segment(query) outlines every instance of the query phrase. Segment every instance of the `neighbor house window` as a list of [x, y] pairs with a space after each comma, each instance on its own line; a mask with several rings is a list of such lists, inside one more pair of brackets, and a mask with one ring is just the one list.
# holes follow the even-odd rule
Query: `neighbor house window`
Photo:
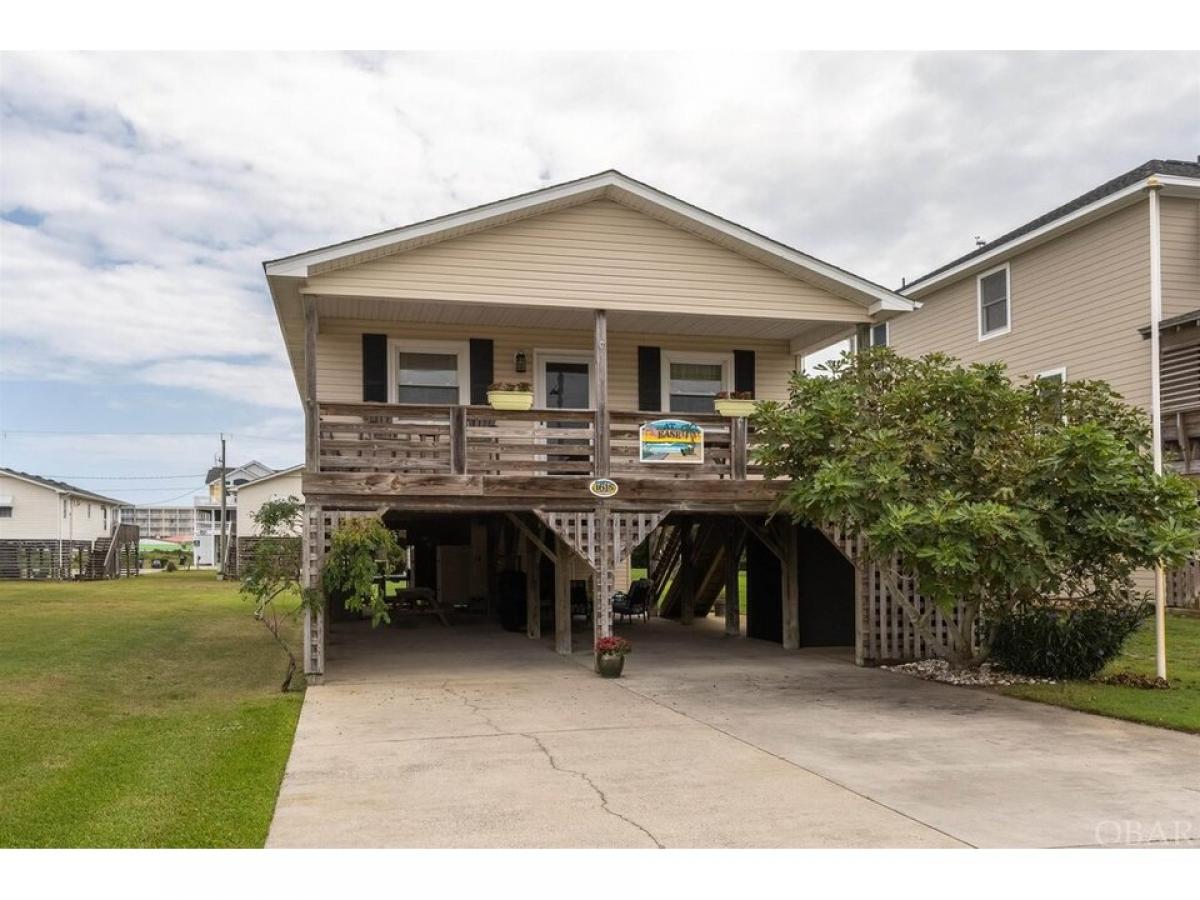
[[663, 377], [665, 382], [665, 393], [668, 398], [668, 410], [672, 412], [713, 412], [716, 395], [720, 392], [728, 389], [728, 377], [732, 367], [731, 358], [718, 355], [700, 356], [665, 354]]
[[869, 341], [869, 346], [874, 347], [888, 346], [889, 342], [889, 323], [885, 322], [873, 325], [870, 330]]
[[1010, 280], [1009, 265], [1005, 265], [978, 276], [979, 338], [983, 339], [1009, 333], [1011, 326], [1010, 291]]
[[469, 379], [467, 372], [467, 350], [465, 344], [411, 344], [395, 342], [392, 356], [394, 402], [420, 404], [445, 404], [450, 405], [466, 402], [465, 394]]
[[10, 505], [0, 505], [0, 518], [13, 518], [13, 507]]
[[1067, 371], [1065, 367], [1061, 367], [1037, 373], [1035, 377], [1037, 380], [1059, 385], [1065, 384], [1067, 377]]

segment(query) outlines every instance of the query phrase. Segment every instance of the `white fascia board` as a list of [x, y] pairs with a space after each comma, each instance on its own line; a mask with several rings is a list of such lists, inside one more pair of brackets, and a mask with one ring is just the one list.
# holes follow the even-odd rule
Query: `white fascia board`
[[1178, 189], [1181, 194], [1200, 193], [1200, 182], [1192, 178], [1155, 174], [1144, 180], [1117, 191], [994, 248], [987, 253], [972, 258], [927, 280], [921, 281], [900, 290], [901, 294], [911, 298], [914, 293], [923, 294], [975, 270], [985, 268], [996, 259], [1015, 254], [1027, 246], [1045, 239], [1077, 222], [1091, 218], [1111, 207], [1124, 206], [1136, 200], [1138, 195], [1146, 190], [1148, 179], [1153, 178], [1165, 187]]
[[307, 277], [311, 266], [407, 241], [434, 235], [447, 230], [486, 222], [492, 219], [550, 204], [589, 192], [611, 189], [624, 192], [796, 266], [843, 285], [877, 303], [894, 304], [885, 308], [907, 311], [912, 309], [911, 303], [899, 295], [734, 223], [615, 172], [606, 172], [594, 176], [408, 226], [263, 264], [267, 276]]

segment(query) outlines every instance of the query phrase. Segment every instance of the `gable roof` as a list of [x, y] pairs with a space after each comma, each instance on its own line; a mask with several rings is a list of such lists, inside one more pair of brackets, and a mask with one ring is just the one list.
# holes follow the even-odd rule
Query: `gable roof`
[[287, 468], [274, 471], [269, 474], [260, 477], [247, 482], [239, 486], [239, 490], [269, 481], [276, 478], [300, 472], [304, 469], [305, 464], [301, 463]]
[[34, 475], [16, 470], [0, 467], [0, 473], [40, 486], [64, 493], [107, 504], [124, 505], [125, 502], [77, 487], [65, 482]]
[[642, 212], [659, 217], [761, 262], [767, 261], [792, 274], [804, 273], [806, 278], [840, 296], [868, 307], [872, 313], [883, 310], [910, 311], [913, 303], [896, 292], [686, 202], [613, 169], [446, 215], [262, 263], [267, 277], [302, 277], [361, 261], [364, 255], [378, 256], [393, 253], [602, 198], [614, 200]]
[[1200, 179], [1200, 162], [1154, 159], [1140, 165], [979, 247], [907, 283], [901, 290], [905, 295], [933, 288], [933, 282], [945, 280], [939, 276], [966, 274], [976, 261], [982, 264], [999, 254], [1015, 252], [1025, 238], [1030, 238], [1060, 223], [1066, 225], [1073, 216], [1090, 212], [1102, 214], [1105, 207], [1111, 203], [1136, 196], [1145, 186], [1144, 182], [1152, 176], [1165, 176], [1170, 179]]
[[[256, 460], [251, 460], [243, 464], [236, 466], [226, 466], [226, 476], [233, 475], [242, 470], [255, 466], [268, 470], [268, 474], [274, 473], [274, 470], [262, 463]], [[209, 485], [215, 482], [220, 478], [221, 472], [221, 466], [212, 466], [207, 472], [205, 478], [205, 484]]]

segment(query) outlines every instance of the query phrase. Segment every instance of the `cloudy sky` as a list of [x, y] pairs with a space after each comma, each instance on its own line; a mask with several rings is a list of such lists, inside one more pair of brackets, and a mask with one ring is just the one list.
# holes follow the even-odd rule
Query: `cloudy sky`
[[214, 456], [219, 431], [229, 433], [231, 462], [253, 457], [278, 467], [302, 461], [301, 415], [261, 272], [261, 261], [612, 168], [884, 284], [897, 285], [970, 248], [1152, 157], [1195, 158], [1200, 149], [1200, 61], [1187, 54], [831, 54], [297, 55], [2, 55], [0, 70], [0, 464], [59, 477], [138, 503], [189, 495]]

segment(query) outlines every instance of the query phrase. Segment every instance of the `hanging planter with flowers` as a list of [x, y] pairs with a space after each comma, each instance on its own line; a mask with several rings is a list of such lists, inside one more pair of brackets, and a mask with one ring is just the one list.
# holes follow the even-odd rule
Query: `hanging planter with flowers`
[[753, 393], [748, 391], [723, 391], [717, 394], [714, 402], [716, 413], [726, 417], [746, 417], [753, 414], [757, 403], [753, 397]]
[[487, 398], [489, 404], [494, 410], [515, 411], [525, 411], [531, 409], [533, 404], [533, 394], [532, 385], [528, 382], [496, 382], [488, 386]]

